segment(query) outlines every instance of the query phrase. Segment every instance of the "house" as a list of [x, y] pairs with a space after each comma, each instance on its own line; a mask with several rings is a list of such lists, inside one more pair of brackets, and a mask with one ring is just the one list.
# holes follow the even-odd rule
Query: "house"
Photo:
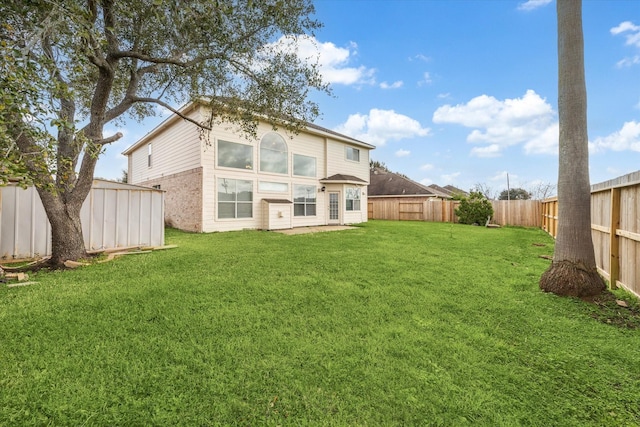
[[410, 179], [405, 176], [379, 168], [374, 168], [370, 173], [370, 182], [368, 192], [369, 201], [376, 199], [400, 199], [406, 201], [418, 201], [431, 198], [436, 199], [450, 199], [452, 196], [445, 191], [439, 191], [435, 189], [421, 184]]
[[[270, 230], [309, 226], [358, 223], [367, 221], [367, 188], [369, 176], [369, 153], [375, 146], [309, 123], [295, 136], [280, 129], [275, 132], [269, 123], [259, 123], [256, 140], [248, 139], [228, 124], [216, 124], [207, 137], [203, 137], [198, 127], [174, 114], [124, 152], [128, 159], [128, 178], [131, 183], [165, 190], [165, 224], [187, 231], [206, 232], [252, 229]], [[209, 108], [200, 103], [189, 103], [181, 109], [181, 113], [196, 121], [203, 121]]]

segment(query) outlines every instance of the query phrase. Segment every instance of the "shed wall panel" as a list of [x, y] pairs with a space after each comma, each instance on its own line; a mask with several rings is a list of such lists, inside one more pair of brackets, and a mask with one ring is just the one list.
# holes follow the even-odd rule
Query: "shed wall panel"
[[[131, 246], [160, 246], [164, 244], [164, 224], [162, 218], [163, 212], [164, 194], [160, 191], [119, 184], [119, 188], [101, 188], [99, 183], [93, 187], [83, 205], [81, 212], [81, 219], [86, 250], [106, 249]], [[0, 259], [19, 259], [51, 255], [51, 228], [39, 196], [34, 187], [23, 189], [13, 185], [0, 188]]]

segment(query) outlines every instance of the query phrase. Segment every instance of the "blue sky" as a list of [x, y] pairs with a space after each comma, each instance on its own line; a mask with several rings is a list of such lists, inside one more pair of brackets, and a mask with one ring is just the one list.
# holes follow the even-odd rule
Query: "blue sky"
[[[314, 94], [322, 113], [315, 123], [376, 145], [371, 158], [383, 162], [391, 169], [424, 184], [453, 185], [466, 190], [480, 182], [498, 192], [506, 188], [506, 176], [508, 172], [511, 186], [533, 187], [538, 183], [555, 183], [557, 179], [557, 49], [555, 1], [545, 0], [316, 0], [316, 16], [324, 25], [311, 40], [300, 40], [300, 52], [318, 51], [324, 79], [331, 84], [334, 96]], [[584, 0], [583, 8], [590, 150], [590, 174], [592, 184], [640, 169], [640, 0]], [[164, 117], [155, 117], [140, 123], [130, 122], [122, 129], [125, 137], [109, 148], [99, 161], [95, 176], [120, 178], [127, 161], [120, 153], [157, 125]], [[104, 131], [108, 134], [116, 128], [110, 125]]]

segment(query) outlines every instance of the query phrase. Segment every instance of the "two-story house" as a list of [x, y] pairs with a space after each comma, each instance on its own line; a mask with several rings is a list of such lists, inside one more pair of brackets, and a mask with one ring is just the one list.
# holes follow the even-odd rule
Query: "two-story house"
[[[274, 131], [268, 123], [259, 123], [256, 140], [248, 139], [228, 125], [216, 125], [205, 139], [197, 126], [174, 114], [124, 152], [128, 159], [128, 183], [158, 188], [165, 191], [165, 224], [188, 231], [206, 232], [248, 229], [280, 229], [309, 226], [358, 223], [367, 221], [367, 186], [369, 178], [369, 153], [375, 146], [309, 123], [297, 135], [291, 135], [282, 130]], [[199, 103], [190, 103], [181, 109], [181, 113], [198, 122], [204, 121], [207, 106]]]

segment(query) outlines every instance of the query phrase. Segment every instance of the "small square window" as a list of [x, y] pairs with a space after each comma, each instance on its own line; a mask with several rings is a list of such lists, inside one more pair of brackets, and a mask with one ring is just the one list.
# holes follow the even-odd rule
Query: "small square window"
[[360, 160], [360, 150], [352, 147], [346, 147], [346, 156], [347, 160], [349, 160], [359, 162]]

